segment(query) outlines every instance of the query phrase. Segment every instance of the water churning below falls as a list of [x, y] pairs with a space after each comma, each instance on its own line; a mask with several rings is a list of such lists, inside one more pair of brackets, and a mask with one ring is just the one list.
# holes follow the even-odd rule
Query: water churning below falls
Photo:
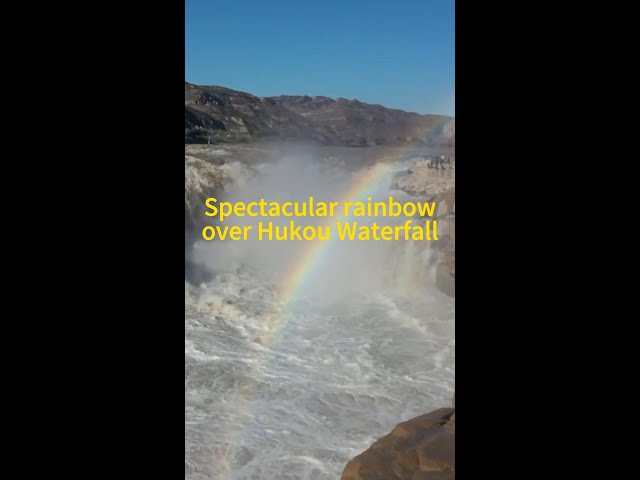
[[[357, 455], [400, 422], [435, 409], [451, 406], [455, 372], [455, 301], [436, 290], [431, 252], [422, 242], [346, 242], [328, 253], [299, 294], [289, 303], [283, 304], [277, 268], [296, 258], [290, 243], [209, 242], [199, 254], [197, 247], [193, 258], [215, 274], [203, 285], [185, 284], [185, 478], [190, 480], [219, 479], [338, 480], [348, 460]], [[339, 175], [325, 183], [338, 189]], [[278, 312], [273, 321], [265, 321], [271, 312]], [[313, 175], [314, 184], [322, 183], [320, 176]], [[250, 185], [246, 188], [255, 193], [259, 188]]]
[[185, 479], [338, 479], [347, 461], [403, 420], [451, 404], [454, 375], [454, 302], [434, 289], [425, 293], [420, 301], [374, 293], [353, 299], [347, 304], [327, 304], [320, 299], [306, 299], [293, 304], [267, 345], [261, 344], [262, 328], [261, 314], [272, 307], [276, 298], [272, 291], [247, 273], [218, 278], [200, 292], [194, 288], [188, 295], [185, 326]]

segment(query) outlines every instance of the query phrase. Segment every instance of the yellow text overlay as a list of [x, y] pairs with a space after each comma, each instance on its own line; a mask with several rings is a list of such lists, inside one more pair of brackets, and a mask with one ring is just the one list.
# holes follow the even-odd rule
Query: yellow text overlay
[[[214, 224], [205, 226], [202, 231], [202, 239], [207, 240], [229, 240], [233, 241], [255, 239], [259, 240], [292, 241], [317, 240], [326, 241], [335, 236], [340, 240], [385, 240], [438, 240], [437, 220], [433, 219], [436, 211], [436, 202], [397, 202], [391, 195], [385, 201], [374, 201], [368, 196], [366, 202], [358, 201], [333, 202], [317, 201], [311, 195], [306, 201], [288, 201], [282, 202], [261, 200], [248, 202], [233, 202], [221, 201], [212, 197], [205, 200], [205, 215], [213, 220]], [[312, 225], [299, 224], [294, 218], [285, 222], [259, 221], [253, 225], [227, 225], [223, 223], [247, 217], [274, 218], [289, 217], [314, 219]], [[393, 218], [403, 216], [408, 218], [402, 223], [392, 220], [393, 225], [382, 225], [377, 222], [357, 221], [348, 221], [352, 217]], [[331, 221], [331, 217], [338, 217], [339, 221]]]

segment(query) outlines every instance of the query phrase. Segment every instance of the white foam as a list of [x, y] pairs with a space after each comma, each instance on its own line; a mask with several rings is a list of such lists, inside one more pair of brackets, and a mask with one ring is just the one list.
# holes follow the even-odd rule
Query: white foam
[[[277, 293], [281, 273], [288, 271], [297, 247], [284, 243], [259, 245], [243, 242], [219, 242], [196, 248], [196, 258], [213, 268], [214, 279], [199, 287], [185, 286], [185, 479], [220, 479], [336, 480], [348, 461], [401, 421], [450, 404], [455, 372], [454, 302], [436, 291], [428, 261], [430, 253], [424, 246], [387, 242], [347, 242], [324, 256], [321, 264], [305, 278], [303, 293], [287, 304]], [[247, 183], [255, 196], [277, 190], [279, 174], [303, 189], [312, 178], [321, 189], [330, 178], [338, 191], [349, 181], [326, 168], [323, 173], [310, 168], [296, 177], [278, 166], [266, 165], [258, 168], [274, 182], [268, 185]], [[265, 320], [270, 313], [283, 309], [283, 315], [271, 324]]]

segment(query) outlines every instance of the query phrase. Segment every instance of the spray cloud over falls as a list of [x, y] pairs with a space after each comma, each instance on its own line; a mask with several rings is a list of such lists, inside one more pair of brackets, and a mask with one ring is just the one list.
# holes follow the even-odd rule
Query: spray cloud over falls
[[[335, 229], [335, 218], [306, 216], [296, 220], [296, 225], [311, 226], [331, 225], [334, 230], [330, 245], [318, 247], [328, 250], [310, 273], [304, 289], [307, 294], [314, 292], [328, 296], [375, 292], [385, 288], [399, 288], [407, 293], [424, 292], [429, 276], [428, 270], [430, 250], [426, 243], [410, 241], [338, 241]], [[297, 153], [284, 156], [280, 161], [258, 166], [259, 174], [245, 181], [242, 187], [224, 195], [224, 201], [249, 203], [254, 201], [305, 202], [312, 196], [316, 202], [333, 202], [341, 200], [360, 200], [343, 197], [355, 180], [373, 166], [362, 165], [354, 171], [349, 171], [336, 158], [320, 161], [312, 155]], [[193, 260], [210, 272], [235, 271], [240, 267], [249, 268], [278, 284], [308, 248], [307, 241], [280, 241], [258, 240], [256, 234], [243, 241], [200, 241], [194, 246]], [[388, 190], [395, 170], [389, 166], [385, 175], [381, 176], [366, 194], [374, 201], [387, 199], [390, 194], [400, 201], [407, 198], [405, 192]], [[286, 217], [259, 218], [246, 216], [227, 218], [223, 226], [257, 226], [258, 219], [282, 227], [289, 227], [291, 219]], [[355, 220], [361, 225], [375, 221], [379, 224], [392, 224], [406, 219], [360, 217]]]

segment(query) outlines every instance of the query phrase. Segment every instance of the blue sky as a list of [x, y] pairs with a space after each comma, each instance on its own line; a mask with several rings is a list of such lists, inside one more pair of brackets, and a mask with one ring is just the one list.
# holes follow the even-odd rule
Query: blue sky
[[196, 84], [219, 85], [248, 92], [259, 96], [288, 95], [319, 95], [348, 98], [416, 112], [455, 115], [454, 0], [400, 0], [390, 1], [368, 0], [186, 0], [186, 51], [185, 80]]

